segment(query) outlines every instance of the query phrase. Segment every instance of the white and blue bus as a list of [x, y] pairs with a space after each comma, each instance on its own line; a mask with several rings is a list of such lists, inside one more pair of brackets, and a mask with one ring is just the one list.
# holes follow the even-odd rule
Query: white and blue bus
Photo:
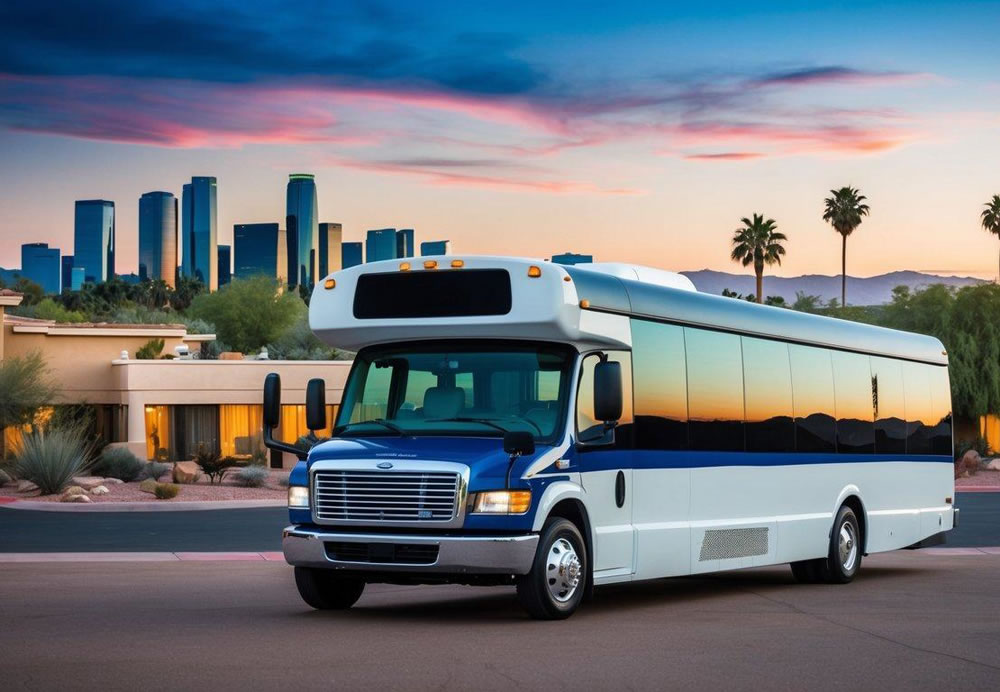
[[[698, 293], [684, 276], [628, 265], [561, 266], [521, 259], [435, 257], [367, 264], [336, 272], [315, 288], [310, 305], [310, 326], [326, 343], [357, 352], [329, 440], [316, 444], [290, 474], [288, 527], [282, 545], [304, 601], [318, 609], [351, 607], [368, 583], [513, 585], [527, 612], [538, 618], [566, 618], [600, 585], [786, 563], [800, 582], [849, 583], [866, 554], [939, 542], [959, 517], [953, 505], [952, 429], [947, 356], [938, 339]], [[293, 449], [271, 436], [279, 418], [280, 384], [273, 374], [265, 384], [265, 438], [274, 449]], [[307, 390], [309, 428], [326, 429], [324, 383], [315, 379]]]

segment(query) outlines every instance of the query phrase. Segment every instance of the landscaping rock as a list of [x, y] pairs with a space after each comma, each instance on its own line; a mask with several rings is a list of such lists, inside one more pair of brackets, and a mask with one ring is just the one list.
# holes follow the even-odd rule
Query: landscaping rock
[[105, 479], [100, 477], [74, 477], [72, 482], [76, 485], [86, 490], [90, 490], [104, 483]]
[[155, 489], [157, 485], [157, 481], [153, 479], [146, 479], [139, 484], [139, 489], [140, 491], [152, 494], [155, 493]]
[[85, 489], [79, 486], [71, 486], [64, 489], [62, 496], [79, 495], [83, 495], [87, 493]]
[[955, 478], [965, 477], [976, 474], [980, 467], [981, 462], [981, 458], [978, 452], [974, 449], [970, 449], [958, 460], [955, 463]]
[[989, 461], [986, 467], [987, 470], [994, 471], [1000, 471], [1000, 459], [993, 459]]
[[102, 485], [117, 484], [122, 484], [125, 482], [120, 479], [114, 478], [104, 478]]
[[4, 471], [0, 468], [0, 487], [8, 483], [12, 480], [10, 476]]
[[82, 494], [77, 494], [67, 495], [65, 494], [60, 497], [60, 502], [91, 503], [91, 498], [84, 493]]
[[38, 490], [38, 486], [27, 480], [23, 479], [17, 482], [17, 492], [22, 493], [34, 492]]
[[91, 495], [103, 495], [109, 493], [109, 489], [102, 485], [100, 485], [90, 490]]
[[173, 479], [175, 483], [195, 483], [201, 475], [201, 470], [197, 463], [193, 461], [182, 461], [174, 463], [173, 474]]

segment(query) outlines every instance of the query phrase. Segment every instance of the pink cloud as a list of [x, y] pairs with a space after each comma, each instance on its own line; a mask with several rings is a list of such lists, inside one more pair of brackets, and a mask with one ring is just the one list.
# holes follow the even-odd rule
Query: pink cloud
[[758, 152], [723, 152], [721, 153], [709, 153], [689, 154], [684, 156], [685, 160], [716, 161], [739, 161], [757, 159], [765, 156], [765, 154]]

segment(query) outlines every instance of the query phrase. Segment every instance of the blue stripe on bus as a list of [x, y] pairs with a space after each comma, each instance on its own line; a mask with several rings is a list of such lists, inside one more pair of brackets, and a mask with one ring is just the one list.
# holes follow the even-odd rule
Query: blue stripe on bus
[[954, 464], [951, 455], [904, 455], [870, 454], [802, 453], [763, 453], [635, 450], [631, 451], [588, 452], [577, 455], [576, 460], [581, 472], [627, 468], [645, 469], [670, 468], [699, 468], [733, 466], [782, 466], [845, 463], [911, 462]]

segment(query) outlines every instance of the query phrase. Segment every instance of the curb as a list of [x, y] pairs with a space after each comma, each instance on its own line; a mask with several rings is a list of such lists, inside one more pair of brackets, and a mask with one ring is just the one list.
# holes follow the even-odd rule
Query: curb
[[62, 563], [75, 562], [165, 562], [188, 561], [196, 562], [217, 561], [231, 562], [235, 561], [278, 562], [284, 563], [284, 556], [282, 552], [90, 552], [64, 552], [60, 553], [0, 553], [0, 563], [49, 563], [58, 562]]
[[0, 502], [0, 506], [10, 509], [55, 512], [156, 512], [243, 509], [270, 507], [287, 507], [287, 500], [277, 499], [217, 501], [181, 501], [177, 502], [165, 501], [73, 503], [49, 502], [3, 498], [4, 502]]

